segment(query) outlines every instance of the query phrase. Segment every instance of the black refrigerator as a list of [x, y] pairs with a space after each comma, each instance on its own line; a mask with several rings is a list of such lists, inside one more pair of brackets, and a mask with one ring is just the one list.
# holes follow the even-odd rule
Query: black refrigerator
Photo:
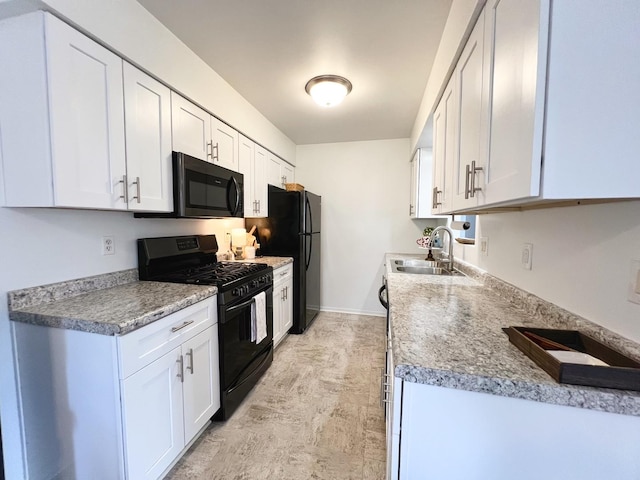
[[307, 329], [320, 310], [321, 224], [321, 197], [307, 191], [288, 191], [269, 185], [268, 190], [268, 218], [246, 218], [247, 231], [256, 225], [256, 235], [260, 248], [260, 254], [267, 256], [289, 256], [294, 258], [293, 271], [294, 292], [293, 311], [293, 326], [290, 332], [300, 334]]

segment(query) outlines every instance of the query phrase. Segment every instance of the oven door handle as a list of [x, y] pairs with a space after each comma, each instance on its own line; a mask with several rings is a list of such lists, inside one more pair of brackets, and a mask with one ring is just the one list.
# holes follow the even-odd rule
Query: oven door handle
[[250, 305], [254, 302], [255, 302], [255, 297], [252, 297], [251, 299], [240, 304], [225, 310], [229, 313], [233, 312], [240, 309], [244, 308]]
[[384, 307], [387, 311], [389, 307], [388, 305], [388, 301], [383, 298], [383, 294], [387, 288], [385, 283], [379, 289], [378, 293], [378, 297], [379, 301], [383, 307]]

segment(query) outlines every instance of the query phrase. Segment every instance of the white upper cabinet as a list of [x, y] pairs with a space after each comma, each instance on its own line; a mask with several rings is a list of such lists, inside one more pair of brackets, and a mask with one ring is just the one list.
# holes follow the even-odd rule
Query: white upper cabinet
[[196, 105], [173, 92], [171, 93], [173, 150], [184, 153], [208, 162], [216, 164], [234, 171], [239, 171], [239, 135], [237, 131]]
[[173, 207], [171, 156], [172, 152], [171, 131], [171, 101], [170, 92], [168, 88], [131, 65], [125, 62], [124, 69], [125, 119], [126, 133], [127, 186], [129, 210], [171, 212]]
[[434, 199], [434, 190], [431, 188], [433, 171], [432, 162], [432, 149], [424, 148], [416, 150], [411, 160], [410, 189], [410, 201], [409, 210], [411, 218], [430, 218], [433, 216], [432, 211], [432, 203]]
[[281, 171], [283, 179], [283, 185], [287, 183], [295, 183], [295, 171], [294, 167], [287, 162], [283, 161], [281, 163]]
[[270, 152], [267, 152], [267, 183], [284, 189], [286, 183], [295, 183], [295, 167], [282, 160]]
[[0, 89], [3, 97], [0, 103], [0, 124], [2, 128], [4, 192], [6, 206], [51, 206], [108, 209], [126, 209], [125, 182], [125, 141], [122, 74], [122, 60], [112, 53], [51, 15], [42, 11], [4, 20], [0, 24], [0, 60], [5, 67], [0, 74]]
[[[448, 207], [439, 204], [440, 212], [471, 211], [497, 207], [507, 207], [568, 201], [639, 198], [640, 163], [636, 159], [640, 146], [640, 116], [640, 96], [635, 85], [640, 84], [640, 59], [628, 39], [633, 38], [640, 22], [640, 10], [633, 0], [617, 0], [605, 9], [597, 0], [586, 0], [572, 6], [556, 1], [551, 9], [549, 0], [489, 0], [469, 39], [454, 71], [456, 96], [459, 103], [456, 107], [457, 151], [454, 157], [453, 204]], [[441, 164], [446, 169], [449, 163], [441, 160], [446, 136], [443, 132], [442, 111], [448, 88], [434, 114], [435, 187], [440, 191]]]
[[244, 213], [245, 217], [266, 217], [268, 209], [267, 204], [266, 162], [267, 151], [243, 135], [239, 135], [239, 170], [244, 176], [244, 202], [245, 208]]
[[453, 167], [456, 150], [456, 115], [455, 102], [456, 98], [455, 85], [455, 76], [452, 76], [445, 90], [433, 117], [433, 184], [432, 211], [433, 215], [452, 211]]
[[173, 151], [184, 153], [205, 161], [210, 161], [211, 155], [211, 122], [212, 116], [207, 112], [174, 92], [171, 92], [172, 124]]
[[[268, 202], [267, 179], [267, 161], [268, 151], [256, 144], [252, 174], [253, 180], [253, 199], [256, 203], [255, 208], [256, 208], [255, 213], [251, 216], [258, 217], [268, 217]], [[250, 216], [246, 214], [246, 210], [245, 209], [245, 216]]]
[[274, 155], [267, 153], [267, 183], [282, 188], [284, 188], [282, 180], [283, 180], [281, 173], [280, 160]]
[[239, 135], [237, 131], [223, 122], [212, 116], [211, 121], [211, 162], [233, 171], [238, 171], [238, 159]]
[[477, 205], [481, 189], [480, 182], [485, 165], [485, 154], [482, 147], [487, 125], [485, 103], [487, 99], [486, 91], [488, 86], [484, 80], [484, 73], [487, 69], [484, 59], [484, 36], [485, 16], [483, 11], [480, 16], [462, 53], [455, 72], [457, 110], [458, 114], [456, 135], [457, 139], [453, 168], [453, 208], [457, 210]]
[[479, 177], [484, 180], [484, 186], [482, 203], [489, 204], [522, 198], [539, 196], [540, 184], [546, 75], [549, 5], [547, 1], [491, 0], [487, 5], [487, 15], [493, 34], [493, 43], [487, 50], [488, 56], [492, 61], [488, 68], [493, 75], [490, 91], [490, 134], [488, 157], [484, 172]]

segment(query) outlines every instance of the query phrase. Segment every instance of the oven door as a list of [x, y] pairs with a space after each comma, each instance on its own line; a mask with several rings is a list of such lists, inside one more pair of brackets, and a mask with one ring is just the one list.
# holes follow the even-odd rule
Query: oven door
[[223, 390], [227, 390], [241, 383], [244, 378], [250, 376], [255, 369], [260, 367], [260, 362], [254, 362], [258, 357], [262, 356], [266, 357], [272, 347], [273, 331], [273, 289], [271, 285], [264, 290], [266, 297], [267, 336], [260, 343], [256, 343], [251, 340], [251, 310], [254, 298], [246, 299], [236, 304], [230, 304], [221, 307], [219, 322], [220, 343], [221, 379]]

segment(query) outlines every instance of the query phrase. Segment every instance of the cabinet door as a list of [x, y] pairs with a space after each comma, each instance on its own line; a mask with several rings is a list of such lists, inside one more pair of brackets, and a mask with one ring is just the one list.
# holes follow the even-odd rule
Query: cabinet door
[[220, 407], [220, 390], [218, 344], [218, 328], [216, 324], [187, 341], [182, 346], [182, 353], [184, 364], [183, 400], [184, 406], [184, 429], [185, 443], [189, 442], [211, 418]]
[[255, 177], [254, 173], [255, 153], [255, 143], [242, 135], [239, 135], [238, 171], [244, 175], [244, 209], [245, 217], [250, 217], [255, 216], [257, 208], [254, 191]]
[[267, 175], [267, 167], [268, 161], [267, 156], [267, 152], [263, 147], [256, 146], [253, 174], [254, 186], [254, 198], [256, 201], [256, 217], [268, 217], [268, 198]]
[[483, 86], [484, 24], [484, 11], [480, 16], [463, 51], [455, 71], [458, 102], [457, 154], [454, 163], [453, 190], [453, 208], [457, 210], [474, 206], [478, 204], [481, 190], [482, 170], [485, 165], [485, 157], [481, 151], [482, 136], [486, 130], [486, 121], [482, 118], [486, 111], [482, 104], [486, 99]]
[[173, 151], [181, 152], [206, 161], [210, 161], [211, 157], [211, 115], [174, 92], [171, 92], [171, 103], [172, 111], [171, 115], [172, 127], [172, 139]]
[[173, 204], [171, 158], [172, 151], [171, 132], [171, 103], [170, 90], [165, 86], [131, 65], [124, 62], [124, 80], [127, 170], [129, 210], [171, 212]]
[[211, 121], [212, 155], [212, 161], [216, 164], [233, 171], [238, 171], [238, 155], [239, 135], [237, 131], [223, 122], [212, 116]]
[[411, 218], [417, 218], [417, 202], [418, 180], [418, 172], [419, 154], [419, 150], [417, 150], [410, 161], [410, 187], [409, 192], [410, 196], [409, 209], [409, 214]]
[[[274, 282], [273, 293], [273, 340], [274, 346], [278, 345], [284, 336], [283, 324], [282, 321], [284, 297], [284, 282]], [[275, 278], [277, 270], [273, 273]]]
[[124, 119], [122, 75], [122, 59], [51, 15], [46, 15], [45, 34], [47, 45], [48, 90], [50, 101], [50, 119], [55, 206], [114, 209], [127, 209], [124, 191], [125, 159]]
[[290, 329], [293, 325], [293, 278], [290, 274], [284, 285], [284, 300], [282, 306], [281, 318], [282, 320], [282, 331], [283, 337], [288, 333]]
[[281, 163], [279, 159], [275, 156], [269, 152], [267, 152], [267, 183], [284, 189], [283, 180], [283, 175], [281, 169]]
[[485, 189], [484, 194], [486, 204], [539, 195], [540, 183], [547, 50], [548, 4], [537, 0], [523, 2], [516, 0], [491, 0], [487, 5], [487, 19], [491, 27], [493, 41], [490, 51], [492, 79], [491, 83], [490, 122], [490, 136], [488, 162], [484, 174]]
[[123, 429], [128, 479], [157, 479], [174, 460], [184, 448], [183, 403], [180, 362], [181, 354], [179, 346], [121, 382], [122, 388]]
[[453, 167], [456, 156], [456, 115], [455, 102], [456, 98], [455, 91], [455, 74], [450, 79], [434, 115], [433, 126], [434, 130], [433, 153], [434, 158], [433, 173], [433, 181], [434, 185], [432, 213], [436, 214], [452, 212]]
[[293, 166], [288, 163], [283, 161], [282, 163], [281, 161], [281, 170], [283, 178], [283, 184], [290, 183], [294, 183], [295, 181], [295, 170]]

